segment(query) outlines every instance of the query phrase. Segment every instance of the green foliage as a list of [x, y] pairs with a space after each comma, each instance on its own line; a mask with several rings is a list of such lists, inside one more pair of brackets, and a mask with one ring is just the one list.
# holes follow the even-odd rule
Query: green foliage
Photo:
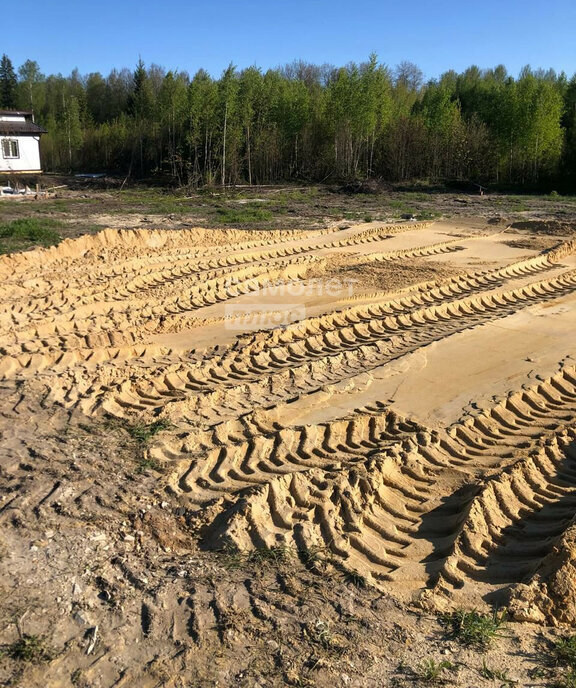
[[419, 678], [423, 681], [429, 683], [434, 683], [443, 682], [445, 677], [446, 672], [454, 669], [454, 664], [447, 660], [443, 660], [438, 662], [432, 658], [429, 658], [422, 661], [416, 672]]
[[26, 249], [35, 246], [48, 246], [58, 244], [61, 238], [55, 230], [62, 226], [59, 222], [47, 218], [24, 218], [5, 223], [0, 223], [0, 253], [7, 253]]
[[483, 660], [483, 664], [482, 668], [479, 672], [482, 677], [491, 680], [498, 680], [503, 688], [508, 685], [513, 685], [517, 683], [517, 681], [508, 677], [508, 673], [507, 670], [499, 670], [490, 668], [486, 663], [485, 657]]
[[476, 611], [456, 610], [455, 612], [443, 614], [440, 618], [441, 622], [445, 627], [448, 636], [457, 640], [463, 644], [485, 648], [496, 638], [502, 635], [502, 631], [507, 616], [505, 611], [499, 614], [496, 610], [492, 615], [482, 614]]
[[227, 208], [221, 208], [217, 210], [218, 219], [225, 224], [247, 224], [257, 222], [269, 221], [273, 218], [273, 214], [268, 210], [258, 207], [249, 206], [237, 209]]
[[552, 653], [555, 663], [565, 666], [569, 666], [576, 670], [576, 635], [568, 636], [556, 640], [552, 649]]
[[264, 547], [246, 551], [231, 549], [222, 550], [220, 553], [222, 557], [224, 565], [227, 569], [232, 570], [248, 567], [252, 567], [261, 568], [267, 565], [278, 566], [292, 561], [297, 554], [297, 551], [287, 546], [278, 546], [270, 548]]
[[53, 170], [107, 170], [129, 176], [168, 175], [175, 184], [192, 186], [277, 183], [289, 180], [356, 180], [374, 176], [393, 181], [451, 179], [535, 185], [554, 181], [566, 187], [576, 176], [576, 79], [525, 67], [518, 78], [511, 77], [502, 65], [485, 71], [473, 66], [460, 73], [450, 71], [424, 85], [421, 70], [405, 61], [392, 72], [372, 53], [364, 63], [351, 63], [341, 68], [296, 63], [264, 72], [256, 67], [240, 70], [231, 64], [217, 79], [200, 69], [194, 76], [139, 61], [133, 70], [114, 70], [109, 74], [42, 75], [39, 64], [27, 59], [16, 75], [7, 54], [0, 61], [0, 107], [33, 108], [38, 122], [49, 130], [41, 142], [45, 168]]
[[318, 644], [325, 650], [329, 650], [333, 649], [334, 641], [331, 629], [330, 622], [319, 619], [312, 625], [307, 625], [303, 633], [313, 642]]
[[173, 427], [171, 423], [163, 419], [160, 419], [149, 424], [142, 423], [138, 423], [131, 425], [126, 425], [125, 428], [130, 436], [140, 444], [146, 445], [150, 440], [150, 439], [160, 432], [169, 429]]
[[422, 221], [434, 220], [440, 216], [440, 213], [428, 211], [420, 211], [415, 213], [417, 220]]
[[159, 419], [151, 423], [138, 422], [136, 423], [131, 423], [113, 418], [110, 418], [104, 422], [103, 427], [108, 430], [119, 430], [127, 432], [137, 450], [135, 453], [135, 460], [138, 473], [143, 473], [149, 470], [161, 471], [163, 467], [161, 463], [149, 455], [146, 449], [148, 444], [153, 437], [159, 433], [174, 427], [170, 422], [163, 419]]
[[344, 577], [346, 582], [350, 583], [356, 587], [360, 589], [368, 587], [368, 582], [365, 576], [355, 571], [346, 571]]
[[14, 109], [16, 106], [17, 80], [15, 72], [11, 61], [7, 55], [3, 54], [0, 60], [0, 109]]
[[555, 688], [576, 688], [576, 668], [572, 667], [559, 679], [554, 683]]
[[162, 468], [162, 464], [155, 459], [151, 457], [147, 456], [138, 456], [136, 461], [137, 465], [138, 473], [144, 473], [149, 470], [160, 472]]
[[49, 661], [53, 658], [53, 651], [48, 647], [46, 639], [42, 636], [23, 634], [21, 638], [11, 645], [4, 649], [5, 654], [12, 659], [18, 661], [28, 663], [39, 663]]

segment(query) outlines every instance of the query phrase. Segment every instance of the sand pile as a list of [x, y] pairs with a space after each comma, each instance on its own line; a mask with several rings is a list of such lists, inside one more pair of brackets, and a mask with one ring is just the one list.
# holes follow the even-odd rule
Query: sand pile
[[[18, 407], [58, 408], [72, 422], [162, 423], [165, 429], [146, 446], [146, 460], [161, 470], [160, 487], [166, 499], [184, 509], [200, 548], [250, 550], [288, 546], [303, 552], [321, 552], [328, 570], [345, 570], [402, 599], [432, 588], [440, 603], [461, 598], [482, 600], [515, 583], [512, 600], [519, 617], [564, 621], [573, 619], [571, 608], [561, 609], [562, 581], [572, 580], [572, 515], [576, 505], [573, 426], [576, 415], [576, 378], [573, 341], [555, 335], [532, 342], [529, 331], [511, 355], [510, 376], [500, 376], [488, 358], [482, 376], [485, 391], [479, 396], [467, 366], [478, 363], [474, 350], [467, 350], [460, 373], [459, 394], [467, 395], [467, 404], [455, 403], [453, 422], [433, 425], [414, 412], [409, 396], [395, 401], [409, 371], [420, 365], [420, 394], [432, 410], [442, 394], [442, 376], [433, 363], [443, 351], [471, 334], [489, 339], [489, 325], [503, 332], [522, 326], [522, 315], [537, 319], [542, 333], [559, 313], [568, 325], [576, 315], [576, 243], [571, 241], [541, 252], [510, 245], [508, 233], [451, 224], [412, 223], [316, 232], [108, 231], [66, 242], [56, 248], [0, 259], [4, 289], [0, 306], [0, 374], [6, 389], [19, 395]], [[361, 273], [373, 264], [390, 266], [391, 283], [381, 282], [379, 292]], [[347, 276], [359, 276], [353, 288], [329, 292], [322, 278], [334, 279], [345, 264]], [[246, 310], [256, 314], [256, 327], [242, 319]], [[298, 312], [292, 320], [285, 315], [285, 307]], [[519, 368], [516, 359], [532, 364]]]

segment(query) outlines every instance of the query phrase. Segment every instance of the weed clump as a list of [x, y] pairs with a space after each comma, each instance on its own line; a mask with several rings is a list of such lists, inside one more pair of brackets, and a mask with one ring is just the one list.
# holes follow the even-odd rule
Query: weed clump
[[476, 611], [455, 610], [455, 612], [443, 614], [440, 619], [446, 630], [449, 637], [457, 640], [463, 644], [484, 648], [490, 645], [493, 640], [502, 635], [502, 631], [506, 618], [506, 612], [499, 613], [495, 612], [490, 615], [482, 614]]
[[39, 245], [44, 247], [58, 244], [62, 238], [56, 231], [62, 224], [49, 218], [22, 218], [10, 222], [0, 223], [0, 253], [8, 253], [21, 250]]
[[454, 666], [452, 662], [445, 660], [438, 662], [432, 658], [423, 660], [416, 671], [416, 673], [421, 680], [427, 683], [435, 683], [444, 681], [445, 672], [453, 670]]
[[249, 206], [244, 208], [239, 209], [221, 208], [217, 210], [217, 214], [220, 221], [226, 224], [244, 224], [248, 223], [269, 221], [273, 219], [273, 214], [268, 210], [259, 207]]
[[3, 653], [14, 660], [27, 663], [38, 663], [50, 661], [53, 657], [53, 652], [48, 646], [45, 638], [41, 636], [22, 634], [19, 640], [5, 648]]
[[147, 444], [151, 438], [160, 432], [172, 428], [172, 425], [168, 420], [160, 419], [149, 424], [142, 423], [138, 423], [131, 425], [127, 425], [126, 429], [129, 435], [140, 444]]
[[293, 559], [297, 552], [289, 547], [285, 546], [280, 546], [271, 548], [263, 547], [248, 551], [239, 551], [228, 549], [220, 552], [223, 558], [225, 568], [232, 570], [242, 568], [246, 566], [255, 566], [260, 567], [269, 564], [276, 566], [287, 563]]
[[487, 666], [485, 658], [483, 661], [483, 667], [479, 672], [482, 677], [491, 680], [498, 680], [501, 684], [501, 688], [503, 688], [508, 685], [513, 685], [517, 683], [516, 679], [509, 678], [507, 670], [503, 670], [493, 669]]
[[576, 635], [561, 638], [555, 641], [552, 651], [553, 658], [556, 664], [564, 666], [569, 666], [576, 670]]

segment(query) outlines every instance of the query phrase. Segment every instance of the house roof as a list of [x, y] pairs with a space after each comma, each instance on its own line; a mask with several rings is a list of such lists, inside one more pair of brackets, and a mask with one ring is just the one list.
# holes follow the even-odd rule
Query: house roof
[[30, 116], [34, 113], [31, 111], [9, 110], [1, 110], [0, 108], [0, 116]]
[[0, 121], [0, 135], [37, 135], [46, 133], [46, 129], [32, 122], [28, 122]]

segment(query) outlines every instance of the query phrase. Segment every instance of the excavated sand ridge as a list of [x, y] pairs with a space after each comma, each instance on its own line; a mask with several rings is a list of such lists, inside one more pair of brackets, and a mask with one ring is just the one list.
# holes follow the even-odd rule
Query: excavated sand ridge
[[[150, 423], [161, 418], [169, 429], [155, 437], [146, 452], [149, 460], [162, 467], [162, 487], [167, 498], [183, 505], [197, 521], [201, 548], [246, 550], [284, 546], [330, 558], [336, 567], [362, 577], [383, 590], [404, 599], [422, 598], [444, 607], [461, 599], [496, 600], [510, 585], [529, 584], [573, 525], [576, 502], [576, 346], [569, 334], [576, 325], [576, 242], [565, 242], [542, 254], [509, 247], [507, 233], [438, 223], [362, 226], [337, 231], [256, 233], [191, 231], [112, 231], [65, 242], [58, 247], [0, 259], [2, 298], [0, 302], [0, 378], [4, 390], [14, 395], [22, 424], [28, 407], [59, 408], [72, 422], [113, 418], [123, 423]], [[329, 297], [320, 277], [314, 317], [298, 301], [298, 288], [339, 250], [347, 253], [347, 275], [368, 265], [412, 261], [422, 266], [442, 255], [453, 275], [422, 283], [417, 276], [403, 287], [371, 293], [353, 284]], [[239, 299], [256, 316], [249, 323], [233, 309]], [[214, 339], [209, 346], [194, 334], [209, 326]], [[540, 615], [547, 622], [559, 612], [550, 604]], [[25, 436], [25, 430], [5, 427], [5, 436]], [[263, 296], [278, 291], [278, 302], [269, 307]], [[298, 315], [289, 320], [283, 311], [287, 303]], [[502, 373], [507, 350], [515, 358]]]

